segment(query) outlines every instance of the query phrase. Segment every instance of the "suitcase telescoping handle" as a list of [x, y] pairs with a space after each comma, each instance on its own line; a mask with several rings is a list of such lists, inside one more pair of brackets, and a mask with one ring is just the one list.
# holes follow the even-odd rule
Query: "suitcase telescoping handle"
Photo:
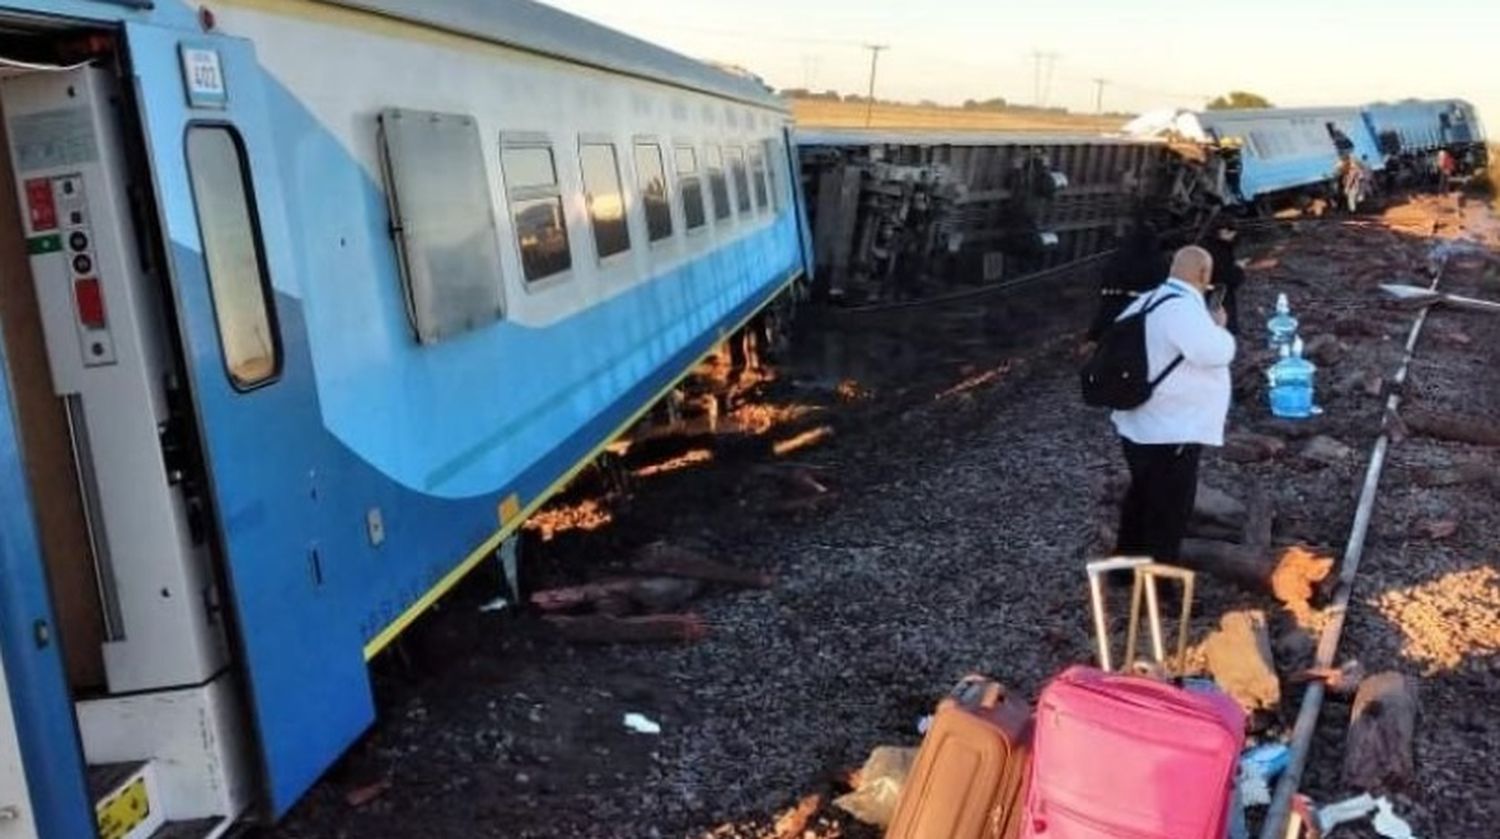
[[1183, 586], [1181, 614], [1179, 618], [1176, 661], [1179, 672], [1185, 665], [1188, 628], [1194, 591], [1195, 576], [1193, 571], [1157, 563], [1148, 557], [1113, 557], [1088, 563], [1086, 569], [1089, 581], [1092, 614], [1098, 649], [1099, 667], [1105, 671], [1115, 670], [1110, 643], [1103, 585], [1103, 578], [1111, 572], [1131, 571], [1134, 577], [1131, 598], [1131, 610], [1122, 667], [1133, 667], [1136, 653], [1141, 607], [1146, 607], [1154, 658], [1159, 663], [1166, 664], [1165, 638], [1162, 626], [1156, 584], [1158, 576], [1177, 579]]

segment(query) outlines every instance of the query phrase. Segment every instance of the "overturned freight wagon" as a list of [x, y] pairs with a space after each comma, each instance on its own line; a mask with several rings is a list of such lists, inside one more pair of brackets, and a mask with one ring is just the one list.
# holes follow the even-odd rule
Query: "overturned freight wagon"
[[924, 297], [967, 286], [1004, 283], [1112, 249], [1118, 230], [1136, 213], [1148, 213], [1166, 225], [1193, 218], [1209, 201], [1202, 168], [1157, 140], [1078, 135], [890, 133], [862, 131], [799, 132], [796, 141], [812, 230], [818, 290], [829, 298], [854, 303]]

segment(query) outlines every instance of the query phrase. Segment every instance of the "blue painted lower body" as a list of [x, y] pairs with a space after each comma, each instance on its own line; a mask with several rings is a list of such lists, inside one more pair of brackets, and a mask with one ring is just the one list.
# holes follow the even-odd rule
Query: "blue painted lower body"
[[34, 816], [42, 837], [86, 837], [95, 835], [75, 725], [40, 547], [12, 401], [4, 342], [0, 339], [0, 648]]

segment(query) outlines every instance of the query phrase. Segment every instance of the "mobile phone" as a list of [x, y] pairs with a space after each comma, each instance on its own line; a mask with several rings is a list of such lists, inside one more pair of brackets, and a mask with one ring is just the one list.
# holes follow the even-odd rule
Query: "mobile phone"
[[1211, 311], [1222, 308], [1227, 294], [1227, 287], [1221, 286], [1216, 286], [1210, 290], [1208, 301], [1208, 306]]

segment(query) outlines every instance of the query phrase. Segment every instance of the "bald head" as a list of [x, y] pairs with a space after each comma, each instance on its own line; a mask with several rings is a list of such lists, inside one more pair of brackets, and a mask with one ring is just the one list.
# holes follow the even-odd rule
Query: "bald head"
[[1188, 246], [1180, 249], [1174, 254], [1170, 270], [1172, 276], [1189, 283], [1202, 290], [1207, 288], [1211, 283], [1213, 260], [1208, 251], [1198, 246]]

